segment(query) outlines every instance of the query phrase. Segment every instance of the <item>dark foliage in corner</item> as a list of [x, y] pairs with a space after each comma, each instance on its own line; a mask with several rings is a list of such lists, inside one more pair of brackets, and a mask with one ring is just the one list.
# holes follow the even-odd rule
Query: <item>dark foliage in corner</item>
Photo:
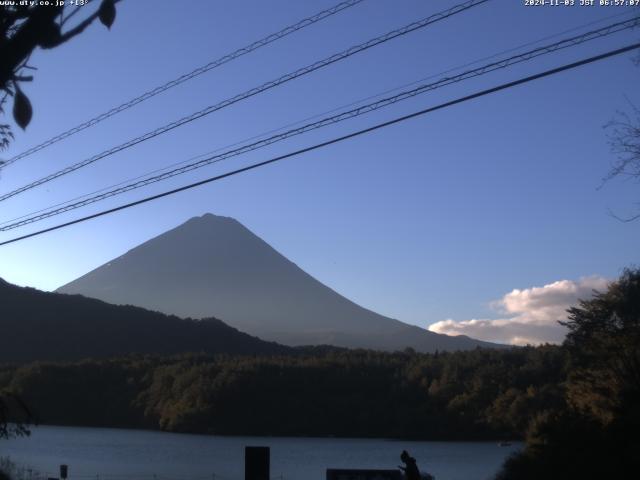
[[27, 436], [30, 434], [29, 425], [33, 423], [34, 418], [30, 410], [20, 397], [10, 392], [0, 390], [0, 439], [6, 439], [18, 436]]
[[525, 451], [509, 459], [497, 478], [501, 480], [626, 478], [640, 471], [640, 441], [637, 436], [640, 429], [640, 269], [627, 269], [618, 280], [610, 284], [606, 292], [598, 292], [592, 300], [581, 301], [580, 305], [569, 310], [569, 319], [566, 323], [570, 330], [564, 345], [570, 360], [570, 371], [567, 381], [564, 408], [553, 410], [538, 417], [530, 426]]
[[[60, 46], [81, 33], [97, 19], [110, 29], [116, 17], [115, 4], [121, 0], [101, 0], [100, 5], [82, 19], [71, 26], [77, 13], [86, 11], [91, 8], [87, 3], [72, 5], [70, 3], [57, 5], [52, 2], [15, 2], [15, 5], [3, 4], [0, 8], [0, 95], [0, 114], [6, 112], [4, 108], [8, 98], [13, 98], [13, 118], [17, 125], [23, 129], [27, 127], [33, 115], [33, 108], [29, 99], [20, 86], [24, 82], [33, 81], [33, 76], [23, 74], [24, 70], [35, 70], [28, 61], [36, 48], [50, 49]], [[0, 122], [0, 150], [6, 148], [13, 137], [10, 125]]]

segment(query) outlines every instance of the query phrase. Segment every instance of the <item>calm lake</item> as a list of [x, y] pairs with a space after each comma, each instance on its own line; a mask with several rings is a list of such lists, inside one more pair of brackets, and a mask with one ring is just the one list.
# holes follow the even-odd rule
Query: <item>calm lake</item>
[[33, 429], [30, 437], [0, 441], [0, 457], [8, 457], [20, 467], [29, 468], [49, 476], [58, 476], [58, 464], [69, 464], [69, 480], [125, 480], [129, 478], [144, 480], [242, 480], [244, 476], [244, 447], [250, 445], [271, 447], [271, 477], [275, 480], [324, 480], [326, 468], [396, 468], [399, 463], [399, 455], [404, 448], [417, 459], [420, 469], [434, 474], [437, 480], [482, 480], [491, 478], [498, 470], [506, 456], [523, 446], [515, 443], [510, 447], [500, 447], [494, 442], [420, 442], [374, 439], [243, 437], [222, 437], [132, 430], [41, 426]]

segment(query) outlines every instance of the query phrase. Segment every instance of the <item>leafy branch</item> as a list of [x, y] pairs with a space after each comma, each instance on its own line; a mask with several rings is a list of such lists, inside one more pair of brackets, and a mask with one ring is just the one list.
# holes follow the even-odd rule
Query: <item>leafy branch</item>
[[[29, 63], [30, 56], [36, 48], [51, 49], [63, 44], [85, 31], [87, 27], [97, 20], [110, 29], [116, 19], [116, 4], [122, 0], [101, 0], [99, 6], [87, 17], [71, 26], [71, 22], [85, 6], [26, 5], [0, 6], [0, 91], [3, 95], [0, 104], [0, 115], [5, 113], [5, 107], [9, 98], [13, 99], [12, 115], [17, 125], [23, 129], [27, 127], [33, 117], [33, 108], [28, 97], [21, 88], [21, 83], [32, 81], [34, 76], [22, 74], [24, 69], [34, 69]], [[10, 125], [3, 122], [0, 126], [0, 150], [7, 148], [13, 137]]]

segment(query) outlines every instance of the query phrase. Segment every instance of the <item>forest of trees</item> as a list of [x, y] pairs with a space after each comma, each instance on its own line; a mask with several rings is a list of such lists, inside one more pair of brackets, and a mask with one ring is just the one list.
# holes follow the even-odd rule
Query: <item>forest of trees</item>
[[391, 353], [318, 347], [290, 349], [284, 354], [242, 355], [222, 354], [138, 355], [67, 362], [41, 362], [0, 366], [0, 391], [29, 404], [33, 417], [41, 423], [160, 429], [165, 431], [249, 435], [392, 437], [431, 440], [525, 439], [525, 449], [506, 461], [498, 480], [623, 478], [640, 467], [640, 326], [640, 269], [628, 270], [605, 291], [569, 310], [565, 344], [505, 349], [480, 349], [450, 353], [420, 354], [411, 350]]
[[0, 370], [0, 387], [13, 392], [34, 408], [36, 417], [44, 423], [75, 425], [114, 426], [159, 429], [170, 431], [227, 434], [350, 436], [428, 439], [493, 439], [522, 437], [530, 418], [546, 409], [560, 407], [564, 400], [568, 358], [564, 350], [554, 345], [503, 350], [479, 350], [458, 353], [419, 354], [412, 351], [391, 353], [313, 349], [301, 350], [298, 355], [264, 357], [187, 355], [173, 357], [135, 356], [106, 360], [89, 360], [73, 363], [37, 363], [16, 367], [6, 366]]
[[567, 324], [569, 333], [562, 347], [569, 361], [561, 407], [541, 412], [533, 418], [526, 431], [526, 446], [523, 452], [508, 460], [498, 479], [503, 480], [565, 479], [569, 478], [590, 479], [635, 477], [640, 469], [640, 344], [640, 269], [627, 269], [618, 280], [610, 284], [607, 292], [599, 292], [591, 299], [581, 301], [579, 305], [570, 309]]

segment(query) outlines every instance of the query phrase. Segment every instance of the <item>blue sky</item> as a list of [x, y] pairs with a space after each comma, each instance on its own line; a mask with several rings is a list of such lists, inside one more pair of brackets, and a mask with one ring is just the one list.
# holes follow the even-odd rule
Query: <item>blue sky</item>
[[[608, 212], [633, 213], [640, 194], [638, 182], [613, 181], [598, 189], [613, 160], [603, 127], [629, 100], [640, 103], [637, 87], [640, 69], [625, 55], [460, 105], [268, 167], [100, 219], [0, 248], [0, 276], [12, 282], [48, 290], [58, 287], [148, 239], [205, 211], [234, 217], [312, 275], [357, 303], [386, 315], [425, 327], [437, 321], [499, 318], [494, 302], [509, 292], [592, 276], [614, 278], [626, 266], [639, 263], [640, 221], [622, 224]], [[615, 7], [525, 7], [520, 0], [494, 0], [460, 15], [397, 39], [197, 121], [0, 204], [0, 222], [27, 213], [349, 103], [590, 22], [640, 9]], [[36, 108], [32, 123], [2, 155], [9, 157], [149, 89], [338, 2], [334, 1], [170, 1], [126, 0], [118, 5], [118, 15], [111, 32], [98, 23], [61, 48], [34, 54], [35, 81], [23, 87]], [[190, 113], [385, 32], [459, 3], [446, 0], [370, 0], [204, 75], [3, 170], [0, 189], [8, 191]], [[2, 240], [295, 149], [534, 72], [639, 40], [636, 29], [499, 72], [432, 92], [384, 110], [353, 120], [29, 227], [0, 234]]]

